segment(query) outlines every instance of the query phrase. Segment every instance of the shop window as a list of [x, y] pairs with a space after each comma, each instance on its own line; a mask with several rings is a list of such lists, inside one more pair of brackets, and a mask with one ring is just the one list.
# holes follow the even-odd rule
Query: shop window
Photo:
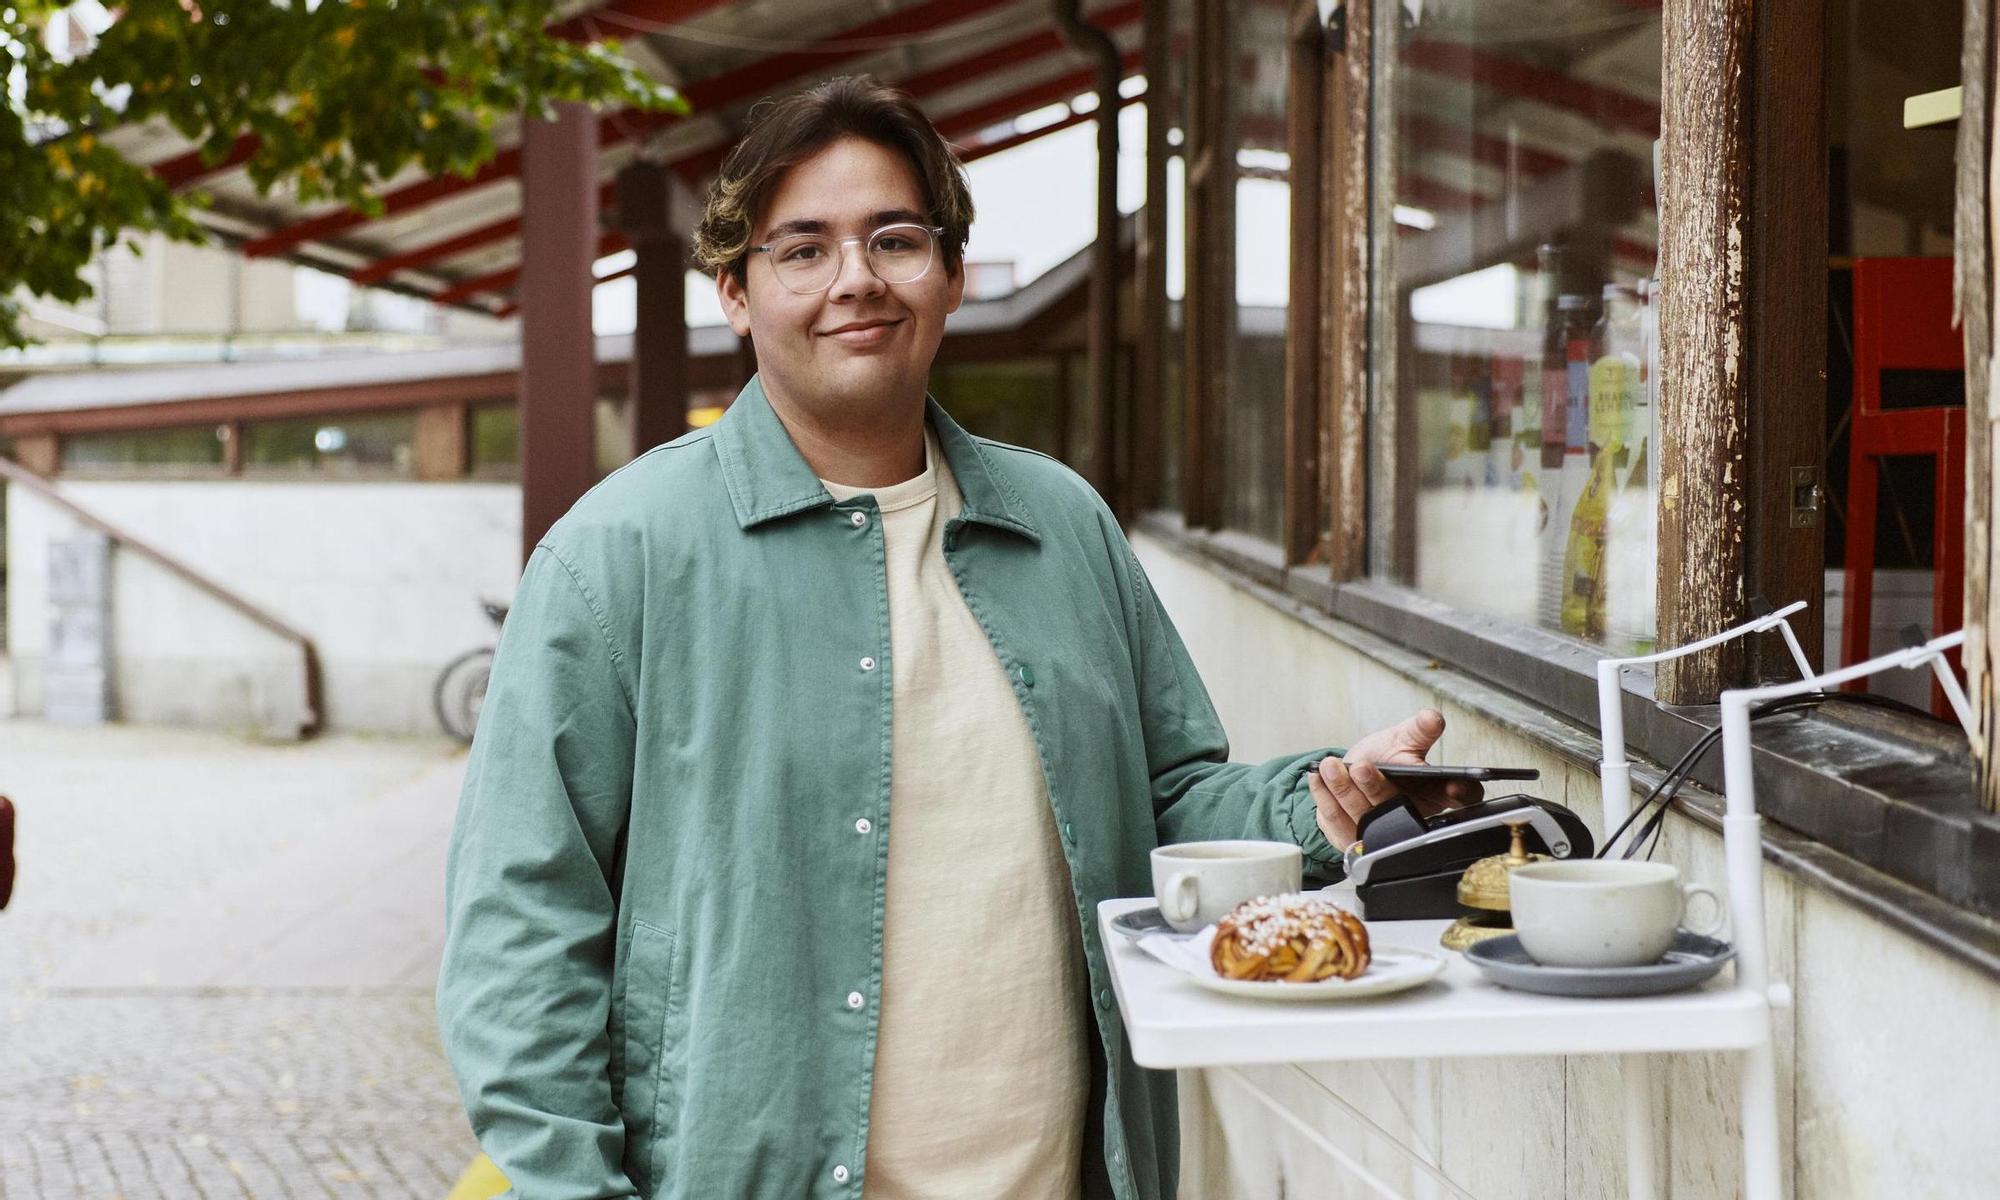
[[1225, 339], [1220, 435], [1222, 441], [1219, 524], [1275, 543], [1282, 539], [1284, 511], [1284, 419], [1286, 318], [1290, 291], [1289, 249], [1291, 168], [1287, 134], [1290, 0], [1236, 0], [1224, 24], [1229, 46], [1227, 88], [1222, 92], [1226, 133], [1221, 145], [1234, 147], [1233, 156], [1218, 160], [1233, 176], [1232, 277], [1214, 281], [1231, 290], [1236, 318]]
[[473, 477], [495, 479], [517, 479], [519, 472], [519, 411], [517, 403], [509, 402], [471, 406], [468, 414], [470, 471]]
[[162, 474], [220, 471], [226, 462], [228, 427], [205, 425], [193, 427], [116, 433], [64, 435], [60, 441], [60, 462], [63, 472]]
[[1658, 136], [1662, 38], [1658, 9], [1606, 5], [1583, 10], [1495, 10], [1480, 6], [1381, 4], [1375, 23], [1374, 276], [1369, 571], [1463, 608], [1549, 629], [1622, 652], [1648, 650], [1655, 636], [1657, 425], [1655, 140]]
[[1185, 432], [1185, 303], [1187, 231], [1189, 218], [1187, 165], [1194, 0], [1168, 0], [1166, 72], [1158, 87], [1148, 82], [1148, 119], [1164, 121], [1168, 156], [1164, 166], [1164, 273], [1165, 301], [1159, 308], [1162, 327], [1157, 335], [1162, 351], [1158, 357], [1158, 427], [1149, 434], [1158, 462], [1153, 503], [1162, 508], [1177, 510], [1183, 505], [1182, 472]]
[[246, 472], [264, 473], [297, 472], [334, 477], [408, 476], [411, 471], [415, 422], [414, 413], [397, 413], [333, 416], [244, 423], [244, 462]]
[[1285, 512], [1285, 339], [1291, 287], [1290, 258], [1291, 159], [1287, 126], [1291, 20], [1295, 5], [1287, 0], [1194, 0], [1190, 7], [1190, 70], [1181, 153], [1185, 168], [1169, 172], [1169, 195], [1182, 194], [1186, 207], [1184, 268], [1169, 259], [1170, 284], [1184, 278], [1183, 301], [1168, 319], [1184, 326], [1182, 407], [1176, 415], [1183, 426], [1181, 463], [1174, 475], [1190, 525], [1222, 527], [1277, 545], [1283, 540]]

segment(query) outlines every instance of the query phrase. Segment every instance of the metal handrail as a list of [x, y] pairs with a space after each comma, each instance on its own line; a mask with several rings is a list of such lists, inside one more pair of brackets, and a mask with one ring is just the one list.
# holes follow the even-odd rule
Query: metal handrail
[[320, 730], [321, 696], [321, 676], [317, 648], [310, 637], [264, 609], [145, 540], [126, 531], [71, 500], [44, 477], [0, 455], [0, 478], [17, 484], [69, 514], [72, 518], [108, 536], [115, 544], [139, 554], [264, 629], [296, 645], [301, 655], [305, 700], [300, 736], [308, 736]]

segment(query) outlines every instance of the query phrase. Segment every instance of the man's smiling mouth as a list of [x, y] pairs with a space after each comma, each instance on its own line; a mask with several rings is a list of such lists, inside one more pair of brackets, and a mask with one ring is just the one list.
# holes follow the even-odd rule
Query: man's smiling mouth
[[874, 320], [853, 322], [828, 331], [822, 335], [851, 346], [870, 346], [885, 340], [902, 322], [898, 320]]

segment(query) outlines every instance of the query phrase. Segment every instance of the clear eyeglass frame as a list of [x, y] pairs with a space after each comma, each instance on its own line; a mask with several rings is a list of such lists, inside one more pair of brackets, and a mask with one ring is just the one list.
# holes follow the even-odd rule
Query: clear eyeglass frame
[[[794, 294], [811, 296], [826, 292], [838, 280], [845, 246], [863, 242], [865, 264], [882, 282], [894, 285], [912, 283], [924, 277], [936, 260], [938, 239], [944, 234], [944, 227], [899, 222], [877, 228], [864, 236], [837, 238], [816, 234], [798, 234], [747, 248], [749, 253], [768, 253], [777, 280]], [[884, 241], [898, 234], [908, 237], [920, 233], [921, 255], [914, 248], [903, 254], [882, 247]], [[822, 251], [816, 258], [801, 259], [794, 256], [808, 247]]]

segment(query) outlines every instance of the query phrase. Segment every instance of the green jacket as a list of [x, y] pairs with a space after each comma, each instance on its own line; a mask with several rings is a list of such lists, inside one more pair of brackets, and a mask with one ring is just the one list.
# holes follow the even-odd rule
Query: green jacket
[[[881, 524], [871, 495], [836, 504], [815, 478], [753, 379], [719, 423], [649, 452], [601, 483], [548, 532], [529, 561], [498, 649], [451, 841], [447, 885], [448, 934], [437, 998], [444, 1043], [479, 1141], [524, 1198], [644, 1197], [666, 1200], [853, 1198], [862, 1194], [879, 995], [888, 839], [892, 670]], [[966, 503], [943, 539], [949, 566], [1010, 677], [1039, 751], [1068, 862], [1089, 967], [1093, 1087], [1084, 1168], [1088, 1194], [1128, 1200], [1172, 1200], [1179, 1163], [1174, 1075], [1137, 1067], [1126, 1046], [1095, 918], [1099, 900], [1151, 894], [1148, 852], [1162, 842], [1248, 837], [1300, 843], [1310, 870], [1339, 862], [1317, 825], [1303, 773], [1325, 749], [1256, 765], [1234, 763], [1205, 689], [1110, 511], [1077, 475], [1048, 457], [966, 434], [932, 401], [928, 414]], [[980, 847], [965, 846], [963, 870], [980, 870]]]

